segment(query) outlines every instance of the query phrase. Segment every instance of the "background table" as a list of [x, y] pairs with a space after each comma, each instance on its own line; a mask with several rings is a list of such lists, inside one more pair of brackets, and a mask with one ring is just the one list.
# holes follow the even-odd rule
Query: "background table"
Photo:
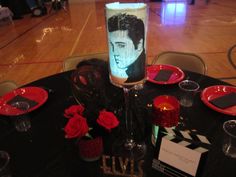
[[[32, 127], [31, 131], [24, 133], [16, 132], [10, 117], [0, 116], [0, 149], [9, 152], [11, 159], [11, 167], [14, 176], [19, 177], [79, 177], [87, 177], [103, 176], [100, 166], [100, 161], [90, 163], [81, 161], [78, 156], [76, 146], [74, 146], [74, 141], [65, 139], [63, 129], [67, 120], [63, 115], [64, 110], [71, 105], [76, 103], [72, 95], [70, 81], [71, 71], [54, 75], [31, 83], [26, 86], [37, 86], [46, 88], [50, 88], [53, 92], [49, 93], [49, 97], [46, 103], [36, 110], [29, 114], [32, 121]], [[181, 111], [182, 117], [189, 119], [186, 123], [189, 129], [195, 129], [201, 134], [208, 136], [212, 141], [212, 147], [209, 153], [207, 161], [202, 176], [207, 177], [220, 177], [224, 176], [231, 177], [236, 177], [236, 159], [225, 157], [221, 149], [221, 144], [223, 132], [222, 127], [223, 122], [229, 119], [235, 119], [235, 117], [222, 114], [214, 111], [206, 106], [200, 99], [199, 94], [195, 98], [193, 107]], [[158, 85], [147, 82], [144, 88], [140, 93], [139, 100], [143, 108], [148, 104], [152, 102], [152, 99], [156, 96], [164, 94], [178, 96], [180, 92], [177, 84], [171, 85]], [[227, 84], [216, 79], [190, 72], [185, 72], [187, 77], [198, 82], [202, 89], [212, 85]], [[151, 161], [154, 149], [149, 145], [146, 159], [148, 159], [145, 164], [146, 176], [166, 176], [152, 169], [151, 168]], [[105, 153], [109, 153], [110, 145], [110, 137], [105, 137]], [[150, 143], [150, 134], [146, 134], [147, 143]], [[147, 116], [142, 118], [147, 119]]]

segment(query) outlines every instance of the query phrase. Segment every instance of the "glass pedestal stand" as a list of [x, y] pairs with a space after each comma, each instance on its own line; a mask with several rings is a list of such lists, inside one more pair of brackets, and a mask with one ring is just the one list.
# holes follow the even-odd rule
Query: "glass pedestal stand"
[[113, 155], [123, 157], [137, 161], [143, 158], [145, 154], [146, 148], [146, 146], [144, 142], [137, 142], [135, 139], [135, 134], [137, 130], [134, 129], [134, 123], [135, 123], [133, 111], [135, 111], [135, 109], [133, 108], [135, 104], [132, 104], [134, 99], [134, 98], [131, 97], [131, 89], [134, 89], [134, 87], [124, 87], [123, 89], [124, 93], [125, 103], [125, 127], [124, 129], [125, 133], [125, 137], [121, 137], [116, 140], [113, 145], [112, 148]]

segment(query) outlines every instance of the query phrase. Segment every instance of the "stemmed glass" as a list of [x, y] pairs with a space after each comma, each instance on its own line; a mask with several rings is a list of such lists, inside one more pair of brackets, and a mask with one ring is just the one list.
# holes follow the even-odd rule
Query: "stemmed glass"
[[145, 52], [146, 46], [147, 16], [147, 8], [146, 4], [142, 3], [111, 3], [106, 5], [106, 12], [107, 32], [109, 48], [109, 74], [111, 83], [118, 87], [122, 87], [124, 92], [125, 112], [125, 136], [120, 139], [116, 140], [113, 145], [113, 153], [116, 155], [123, 156], [127, 157], [131, 159], [138, 160], [144, 157], [145, 151], [145, 146], [144, 141], [140, 143], [136, 141], [135, 136], [134, 124], [138, 122], [134, 118], [134, 105], [133, 101], [135, 100], [133, 93], [137, 94], [137, 90], [141, 88], [145, 81], [146, 73], [146, 69], [145, 65], [146, 61], [146, 54]]
[[137, 124], [137, 119], [133, 111], [135, 110], [134, 105], [135, 105], [134, 100], [135, 102], [134, 94], [133, 94], [135, 91], [137, 95], [137, 91], [136, 89], [137, 85], [136, 85], [132, 87], [123, 87], [124, 96], [125, 110], [125, 123], [124, 136], [122, 136], [114, 142], [112, 149], [112, 151], [115, 155], [120, 156], [124, 156], [130, 158], [130, 159], [139, 160], [143, 158], [145, 154], [146, 146], [143, 140], [138, 140], [136, 139], [138, 131], [135, 127], [138, 127], [134, 125]]

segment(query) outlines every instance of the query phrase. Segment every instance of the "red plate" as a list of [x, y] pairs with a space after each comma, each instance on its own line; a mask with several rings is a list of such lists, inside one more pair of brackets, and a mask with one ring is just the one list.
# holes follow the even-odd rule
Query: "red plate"
[[[158, 84], [174, 84], [180, 82], [185, 76], [184, 72], [179, 68], [175, 66], [171, 65], [152, 65], [147, 67], [147, 80], [153, 83]], [[154, 80], [155, 77], [160, 70], [169, 70], [173, 71], [173, 72], [168, 81], [158, 81]]]
[[[0, 114], [8, 116], [15, 116], [24, 114], [28, 112], [30, 112], [36, 109], [45, 103], [48, 98], [48, 94], [47, 91], [41, 88], [37, 87], [27, 87], [23, 88], [20, 88], [13, 91], [7, 94], [0, 98]], [[38, 103], [36, 106], [32, 107], [26, 111], [18, 109], [15, 107], [10, 106], [12, 105], [7, 104], [7, 102], [16, 96], [19, 95], [26, 98], [37, 102]]]
[[211, 86], [204, 89], [201, 94], [201, 99], [207, 106], [216, 111], [221, 113], [235, 116], [236, 114], [236, 105], [223, 109], [220, 108], [215, 106], [209, 102], [211, 100], [227, 94], [234, 92], [236, 92], [236, 87], [231, 86], [219, 85], [214, 85], [216, 86]]

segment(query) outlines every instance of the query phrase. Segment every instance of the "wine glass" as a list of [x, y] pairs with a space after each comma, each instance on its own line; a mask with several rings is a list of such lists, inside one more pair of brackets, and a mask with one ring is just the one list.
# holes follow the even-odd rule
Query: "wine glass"
[[106, 5], [106, 12], [107, 32], [109, 48], [109, 74], [111, 83], [118, 87], [122, 87], [124, 92], [125, 112], [125, 137], [122, 137], [114, 142], [113, 147], [113, 154], [120, 156], [125, 156], [131, 159], [138, 160], [143, 158], [145, 153], [145, 143], [136, 141], [134, 125], [137, 123], [134, 116], [134, 105], [135, 98], [133, 93], [137, 94], [137, 90], [144, 87], [143, 86], [146, 76], [146, 51], [145, 53], [146, 45], [147, 14], [147, 6], [143, 3], [111, 3]]

